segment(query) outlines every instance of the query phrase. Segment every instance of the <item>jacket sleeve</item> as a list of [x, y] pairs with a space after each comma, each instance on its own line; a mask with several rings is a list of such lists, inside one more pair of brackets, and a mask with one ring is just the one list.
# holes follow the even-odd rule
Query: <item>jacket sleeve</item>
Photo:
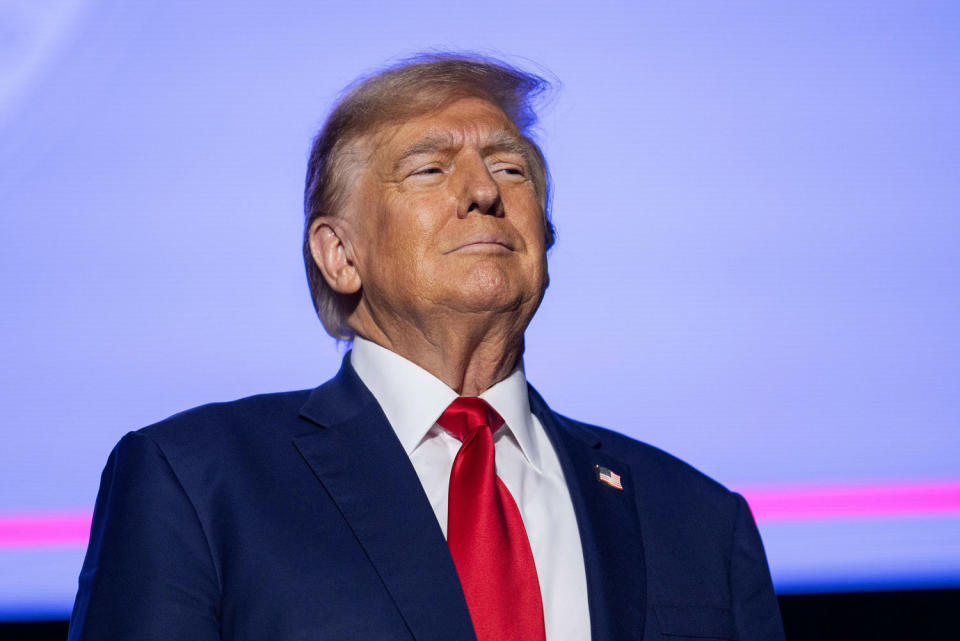
[[761, 539], [748, 505], [742, 496], [734, 494], [737, 512], [733, 543], [730, 576], [733, 607], [739, 641], [784, 641], [784, 632], [778, 605]]
[[95, 508], [89, 544], [79, 580], [79, 587], [69, 627], [69, 641], [189, 640], [212, 641], [219, 638], [219, 579], [208, 542], [193, 504], [158, 446], [149, 436], [132, 431], [124, 437], [113, 450], [104, 469]]

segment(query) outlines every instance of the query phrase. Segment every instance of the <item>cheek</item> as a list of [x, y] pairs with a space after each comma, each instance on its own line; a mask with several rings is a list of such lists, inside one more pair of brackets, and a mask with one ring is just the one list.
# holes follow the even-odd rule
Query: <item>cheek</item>
[[545, 286], [547, 279], [546, 242], [545, 236], [546, 220], [538, 198], [531, 188], [529, 191], [518, 196], [516, 203], [518, 214], [515, 218], [514, 224], [524, 240], [526, 251], [525, 261], [529, 268], [528, 274], [537, 286]]
[[[446, 212], [449, 208], [448, 199], [431, 194], [395, 194], [388, 198], [379, 211], [376, 228], [371, 230], [377, 239], [378, 260], [388, 259], [392, 268], [400, 268], [406, 270], [413, 268], [423, 269], [429, 262], [430, 252], [438, 246], [444, 222], [449, 217]], [[403, 275], [394, 273], [394, 279]]]
[[448, 223], [456, 217], [456, 200], [444, 192], [438, 191], [433, 192], [413, 194], [399, 202], [392, 212], [391, 223], [396, 227], [403, 227], [398, 232], [423, 241], [424, 249], [428, 248], [430, 241], [437, 241]]
[[536, 194], [531, 189], [525, 193], [517, 194], [513, 200], [504, 199], [507, 211], [515, 211], [514, 224], [522, 235], [529, 249], [534, 253], [545, 251], [545, 217]]

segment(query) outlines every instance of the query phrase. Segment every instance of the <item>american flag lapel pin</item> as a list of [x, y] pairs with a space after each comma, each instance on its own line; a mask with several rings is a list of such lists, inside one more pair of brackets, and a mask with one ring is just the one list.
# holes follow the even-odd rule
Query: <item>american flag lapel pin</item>
[[621, 476], [608, 468], [598, 465], [595, 466], [598, 481], [606, 484], [618, 490], [623, 490], [621, 480]]

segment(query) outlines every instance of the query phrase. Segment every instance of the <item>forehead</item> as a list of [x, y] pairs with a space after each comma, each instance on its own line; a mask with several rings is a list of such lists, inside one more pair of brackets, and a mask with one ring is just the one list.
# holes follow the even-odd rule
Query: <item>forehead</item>
[[469, 97], [458, 99], [436, 110], [387, 126], [378, 133], [376, 144], [377, 150], [391, 156], [409, 151], [409, 146], [415, 143], [418, 147], [431, 148], [459, 147], [464, 145], [497, 146], [520, 140], [522, 137], [514, 124], [499, 106], [482, 98]]

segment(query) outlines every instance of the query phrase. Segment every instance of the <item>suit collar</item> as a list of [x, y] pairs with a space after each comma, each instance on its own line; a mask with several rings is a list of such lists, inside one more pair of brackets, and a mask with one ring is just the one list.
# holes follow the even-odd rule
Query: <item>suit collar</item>
[[[630, 466], [604, 448], [603, 439], [594, 432], [551, 411], [537, 392], [530, 386], [530, 407], [543, 425], [557, 453], [574, 506], [584, 554], [587, 582], [592, 639], [608, 641], [637, 641], [642, 638], [646, 608], [646, 574], [642, 538], [638, 513], [638, 502]], [[597, 480], [597, 465], [619, 473], [623, 489], [619, 490]]]
[[351, 366], [377, 401], [402, 444], [408, 456], [421, 444], [439, 416], [457, 397], [457, 393], [432, 374], [411, 361], [382, 346], [360, 337], [356, 337], [349, 358]]
[[453, 561], [439, 525], [414, 469], [380, 407], [345, 358], [339, 374], [312, 392], [300, 415], [317, 425], [292, 441], [334, 501], [373, 565], [394, 602], [412, 637], [418, 641], [475, 641], [472, 624]]
[[[550, 409], [546, 402], [532, 385], [528, 385], [528, 391], [529, 403], [532, 413], [540, 419], [541, 423], [549, 422], [553, 428], [561, 430], [578, 441], [584, 446], [594, 449], [601, 447], [603, 443], [597, 432], [586, 430], [582, 424], [569, 420]], [[553, 440], [553, 433], [550, 438]]]
[[336, 425], [347, 422], [359, 415], [364, 414], [376, 405], [376, 401], [363, 384], [350, 365], [349, 354], [342, 359], [341, 367], [335, 376], [311, 392], [306, 403], [300, 408], [300, 415], [320, 426]]

